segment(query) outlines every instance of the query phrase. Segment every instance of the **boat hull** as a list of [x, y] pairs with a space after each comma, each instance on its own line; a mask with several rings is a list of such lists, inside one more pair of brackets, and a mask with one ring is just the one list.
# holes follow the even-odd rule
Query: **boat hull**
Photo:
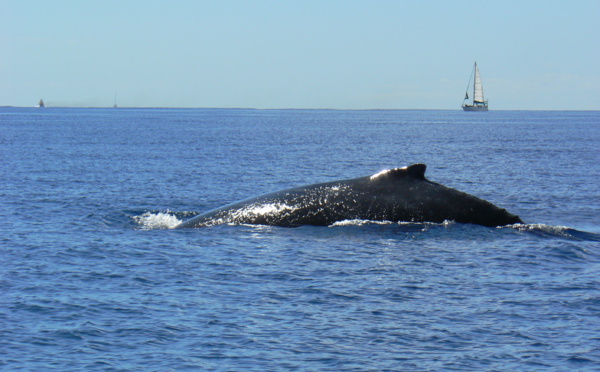
[[464, 109], [462, 110], [467, 111], [488, 111], [488, 109], [487, 105], [485, 106], [474, 106], [466, 105], [461, 107]]

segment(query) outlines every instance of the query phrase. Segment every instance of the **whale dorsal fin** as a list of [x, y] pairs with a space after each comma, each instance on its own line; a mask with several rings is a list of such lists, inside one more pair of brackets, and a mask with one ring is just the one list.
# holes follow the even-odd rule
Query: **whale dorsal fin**
[[399, 169], [405, 171], [406, 175], [414, 178], [421, 179], [425, 179], [426, 164], [425, 166], [425, 164], [417, 163], [419, 164], [415, 164]]
[[414, 164], [406, 167], [387, 170], [381, 172], [374, 175], [369, 178], [375, 179], [381, 176], [396, 178], [404, 178], [409, 177], [422, 180], [425, 179], [426, 164]]

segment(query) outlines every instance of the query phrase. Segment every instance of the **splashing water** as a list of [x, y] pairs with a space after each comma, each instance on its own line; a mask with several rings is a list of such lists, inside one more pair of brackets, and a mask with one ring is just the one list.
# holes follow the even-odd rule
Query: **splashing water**
[[155, 213], [151, 212], [146, 212], [139, 216], [133, 216], [133, 219], [140, 225], [140, 229], [144, 230], [165, 229], [172, 229], [179, 225], [182, 221], [178, 219], [175, 215], [169, 212], [159, 212]]

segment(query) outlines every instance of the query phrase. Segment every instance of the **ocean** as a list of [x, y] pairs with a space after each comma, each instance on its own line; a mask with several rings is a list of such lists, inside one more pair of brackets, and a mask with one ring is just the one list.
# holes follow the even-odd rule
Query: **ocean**
[[[15, 371], [600, 371], [600, 111], [492, 111], [474, 114], [458, 111], [378, 110], [355, 111], [337, 110], [4, 108], [0, 108], [0, 214], [0, 370]], [[380, 223], [353, 220], [327, 227], [285, 227], [222, 225], [199, 229], [172, 229], [180, 222], [203, 211], [263, 193], [307, 184], [359, 177], [416, 163], [426, 163], [428, 179], [482, 198], [520, 216], [525, 224], [496, 228], [456, 223]]]

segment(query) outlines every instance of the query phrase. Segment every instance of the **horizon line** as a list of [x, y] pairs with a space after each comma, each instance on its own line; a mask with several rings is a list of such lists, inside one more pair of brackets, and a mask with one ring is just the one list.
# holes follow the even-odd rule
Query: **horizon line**
[[[225, 110], [229, 109], [234, 110], [299, 110], [346, 111], [458, 111], [462, 112], [462, 109], [442, 109], [420, 108], [362, 108], [358, 109], [342, 108], [266, 108], [244, 107], [196, 107], [174, 106], [120, 106], [116, 107], [108, 106], [50, 106], [46, 105], [45, 107], [33, 106], [0, 105], [0, 108], [21, 108], [44, 109], [60, 108], [69, 109], [155, 109], [188, 109]], [[600, 111], [600, 109], [493, 109], [486, 112], [495, 111]]]

